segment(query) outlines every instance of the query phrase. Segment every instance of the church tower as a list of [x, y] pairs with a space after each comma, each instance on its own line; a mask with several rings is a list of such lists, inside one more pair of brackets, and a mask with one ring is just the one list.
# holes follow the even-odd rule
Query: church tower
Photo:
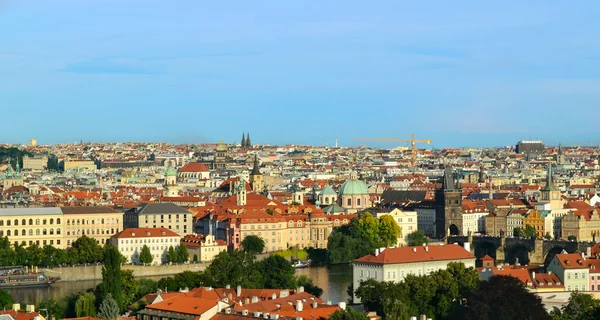
[[553, 183], [552, 167], [553, 166], [549, 165], [547, 174], [546, 185], [541, 189], [542, 199], [545, 202], [549, 202], [552, 210], [562, 209], [562, 205], [561, 192]]
[[245, 133], [243, 133], [242, 136], [241, 145], [241, 149], [244, 150], [246, 149], [246, 144]]
[[175, 169], [173, 167], [169, 166], [166, 171], [165, 175], [165, 179], [163, 195], [165, 197], [178, 197], [180, 188], [177, 184], [177, 173]]
[[253, 167], [249, 177], [250, 183], [252, 187], [253, 192], [257, 193], [261, 192], [261, 190], [263, 186], [264, 181], [264, 177], [260, 171], [259, 166], [257, 155], [255, 155]]
[[295, 203], [299, 205], [304, 205], [304, 193], [301, 187], [298, 182], [297, 180], [292, 188], [292, 203]]
[[240, 175], [238, 184], [236, 189], [237, 205], [240, 206], [245, 206], [247, 202], [246, 198], [247, 194], [244, 177], [243, 179]]
[[564, 164], [564, 155], [562, 147], [562, 145], [560, 142], [557, 155], [557, 164], [562, 165], [560, 164]]
[[436, 237], [440, 239], [450, 235], [462, 235], [463, 226], [462, 209], [462, 190], [459, 182], [454, 179], [452, 167], [446, 167], [444, 171], [442, 186], [440, 189], [436, 189], [435, 194], [435, 203]]

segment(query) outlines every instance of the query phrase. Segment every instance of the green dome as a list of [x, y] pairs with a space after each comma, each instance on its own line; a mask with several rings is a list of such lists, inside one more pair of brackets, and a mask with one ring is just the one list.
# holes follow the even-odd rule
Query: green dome
[[177, 174], [176, 170], [172, 167], [168, 167], [166, 171], [165, 176], [177, 176]]
[[330, 185], [326, 185], [320, 193], [320, 195], [337, 195], [337, 194], [334, 190]]
[[368, 194], [368, 192], [367, 187], [365, 183], [357, 179], [351, 179], [349, 180], [348, 180], [342, 184], [339, 190], [339, 195], [340, 197], [346, 195], [364, 195]]

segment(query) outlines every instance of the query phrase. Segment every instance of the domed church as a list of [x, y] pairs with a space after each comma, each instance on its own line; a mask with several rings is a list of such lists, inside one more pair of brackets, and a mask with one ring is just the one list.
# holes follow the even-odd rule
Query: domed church
[[358, 179], [356, 173], [352, 172], [350, 178], [340, 186], [338, 194], [338, 200], [340, 201], [340, 205], [345, 209], [347, 213], [354, 213], [358, 211], [370, 207], [370, 197], [367, 189], [367, 185], [362, 181]]

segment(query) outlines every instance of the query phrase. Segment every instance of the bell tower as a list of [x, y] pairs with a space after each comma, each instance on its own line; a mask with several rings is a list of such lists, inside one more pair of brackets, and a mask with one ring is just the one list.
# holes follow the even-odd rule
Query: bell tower
[[553, 180], [552, 166], [550, 164], [547, 170], [546, 185], [541, 189], [542, 199], [545, 202], [549, 202], [552, 210], [562, 209], [561, 191], [554, 185]]
[[462, 189], [458, 180], [455, 180], [452, 168], [449, 166], [445, 168], [442, 180], [442, 187], [435, 190], [435, 206], [436, 236], [440, 239], [450, 235], [462, 235], [463, 227], [462, 212]]
[[245, 206], [247, 202], [246, 201], [246, 197], [247, 193], [244, 178], [240, 176], [238, 184], [236, 189], [237, 205], [240, 206]]
[[259, 168], [259, 164], [258, 160], [257, 155], [255, 155], [253, 167], [252, 171], [250, 174], [249, 178], [250, 182], [253, 192], [257, 193], [261, 192], [262, 189], [264, 184], [264, 177]]

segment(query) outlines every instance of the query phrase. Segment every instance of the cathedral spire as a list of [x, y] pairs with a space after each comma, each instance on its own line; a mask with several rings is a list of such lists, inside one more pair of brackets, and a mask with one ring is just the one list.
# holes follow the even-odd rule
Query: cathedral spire
[[554, 186], [553, 181], [552, 170], [552, 166], [550, 165], [549, 164], [547, 171], [547, 175], [546, 184], [542, 191], [554, 191], [559, 190]]
[[248, 148], [248, 149], [252, 147], [250, 136], [250, 133], [247, 133], [246, 144], [246, 148]]
[[255, 154], [254, 162], [253, 164], [253, 168], [251, 174], [252, 175], [260, 175], [261, 173], [259, 168], [259, 164], [257, 156], [257, 154]]
[[246, 149], [246, 144], [245, 133], [243, 133], [242, 136], [241, 143], [241, 147], [242, 149]]

